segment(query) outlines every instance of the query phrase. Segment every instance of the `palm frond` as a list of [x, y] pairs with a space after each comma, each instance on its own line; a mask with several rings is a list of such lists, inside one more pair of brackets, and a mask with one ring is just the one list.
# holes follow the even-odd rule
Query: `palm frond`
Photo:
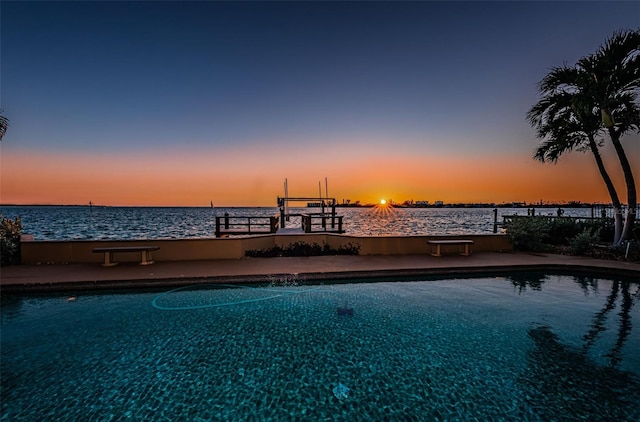
[[0, 142], [4, 136], [9, 125], [9, 119], [5, 116], [1, 114], [4, 110], [0, 110]]

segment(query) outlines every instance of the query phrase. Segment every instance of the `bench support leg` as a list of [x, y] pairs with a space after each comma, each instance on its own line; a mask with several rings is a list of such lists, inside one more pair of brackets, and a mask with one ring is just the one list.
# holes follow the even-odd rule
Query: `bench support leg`
[[437, 257], [441, 256], [440, 246], [442, 245], [437, 244], [436, 245], [432, 245], [432, 251], [431, 255]]
[[470, 249], [469, 244], [465, 244], [464, 247], [464, 251], [460, 254], [464, 256], [469, 256], [470, 254]]
[[152, 259], [152, 252], [150, 251], [142, 250], [141, 253], [141, 260], [140, 265], [149, 265], [154, 263], [154, 261]]
[[112, 262], [111, 259], [111, 252], [109, 251], [105, 251], [104, 254], [104, 263], [101, 265], [106, 266], [116, 266], [117, 264], [116, 262]]

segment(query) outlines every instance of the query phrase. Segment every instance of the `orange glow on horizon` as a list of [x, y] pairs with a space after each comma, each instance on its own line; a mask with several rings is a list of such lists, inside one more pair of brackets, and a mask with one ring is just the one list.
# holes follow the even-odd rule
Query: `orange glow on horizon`
[[[489, 155], [482, 157], [441, 156], [435, 157], [346, 155], [332, 160], [330, 167], [325, 160], [288, 163], [287, 157], [279, 156], [264, 158], [257, 154], [239, 160], [236, 153], [223, 156], [176, 154], [161, 154], [127, 157], [99, 155], [26, 153], [3, 150], [1, 158], [1, 183], [0, 204], [88, 204], [120, 206], [208, 206], [212, 200], [215, 206], [276, 206], [276, 197], [283, 194], [283, 180], [288, 179], [290, 196], [316, 196], [318, 181], [327, 176], [329, 180], [329, 196], [336, 198], [339, 203], [348, 199], [354, 202], [382, 204], [378, 193], [385, 192], [387, 203], [401, 203], [406, 200], [452, 203], [473, 202], [494, 203], [554, 201], [611, 202], [589, 154], [573, 154], [563, 158], [557, 165], [537, 163], [527, 156]], [[620, 195], [624, 198], [624, 182], [620, 172], [611, 171]]]

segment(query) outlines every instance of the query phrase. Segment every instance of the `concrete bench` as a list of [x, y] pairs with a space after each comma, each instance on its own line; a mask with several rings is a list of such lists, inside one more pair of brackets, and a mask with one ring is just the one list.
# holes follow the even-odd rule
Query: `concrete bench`
[[152, 252], [161, 249], [157, 246], [135, 246], [123, 247], [118, 246], [114, 247], [103, 247], [93, 248], [93, 253], [104, 253], [104, 261], [103, 266], [114, 266], [119, 263], [112, 261], [112, 254], [116, 253], [141, 252], [141, 260], [140, 265], [148, 265], [153, 264], [152, 256]]
[[448, 240], [429, 240], [426, 242], [432, 246], [431, 256], [441, 256], [441, 245], [448, 245], [459, 246], [463, 247], [462, 251], [458, 254], [465, 256], [469, 256], [471, 252], [470, 246], [474, 244], [473, 240], [463, 239], [457, 239], [453, 240], [452, 239]]

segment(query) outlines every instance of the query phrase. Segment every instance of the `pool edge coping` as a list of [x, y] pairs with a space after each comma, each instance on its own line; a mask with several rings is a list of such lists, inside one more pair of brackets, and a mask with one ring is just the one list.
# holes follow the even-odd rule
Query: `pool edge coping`
[[202, 284], [253, 284], [273, 282], [276, 278], [286, 278], [295, 277], [306, 282], [318, 282], [331, 280], [352, 281], [363, 279], [387, 279], [391, 277], [404, 278], [425, 276], [429, 277], [461, 275], [467, 277], [472, 275], [485, 276], [493, 275], [502, 276], [509, 272], [542, 271], [561, 274], [570, 272], [587, 273], [592, 276], [605, 277], [640, 277], [640, 271], [629, 268], [616, 268], [591, 265], [551, 263], [553, 264], [520, 264], [456, 267], [386, 269], [315, 272], [287, 272], [256, 274], [194, 276], [159, 278], [136, 278], [113, 280], [94, 280], [63, 282], [8, 284], [0, 286], [0, 294], [24, 294], [35, 293], [122, 290], [152, 288], [171, 288]]

